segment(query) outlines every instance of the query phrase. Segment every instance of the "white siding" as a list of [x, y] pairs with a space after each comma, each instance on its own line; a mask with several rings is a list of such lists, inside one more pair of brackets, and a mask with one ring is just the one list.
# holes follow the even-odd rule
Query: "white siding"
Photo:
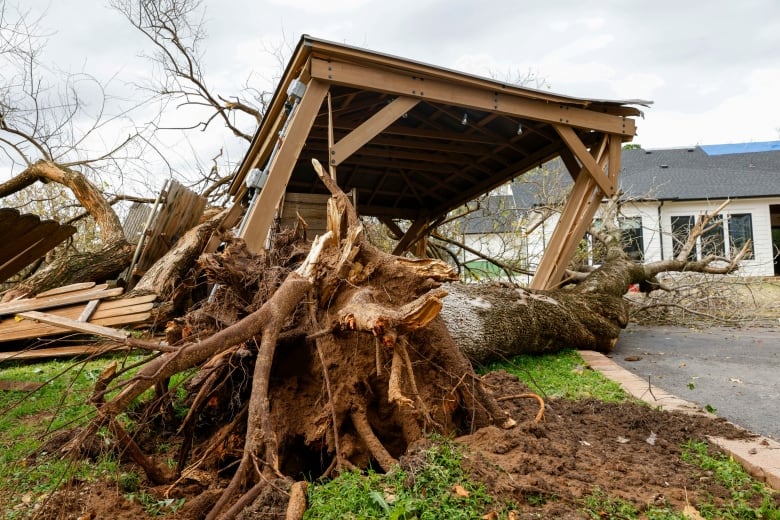
[[[753, 244], [754, 257], [743, 261], [740, 269], [737, 274], [748, 276], [770, 276], [774, 275], [773, 264], [773, 255], [769, 204], [780, 204], [780, 198], [761, 198], [759, 199], [740, 199], [732, 200], [722, 212], [726, 219], [731, 214], [750, 214], [752, 222]], [[672, 253], [671, 220], [672, 216], [698, 215], [706, 211], [711, 211], [717, 208], [724, 200], [715, 200], [711, 201], [687, 201], [683, 202], [665, 201], [662, 207], [663, 242], [664, 258], [670, 258]]]

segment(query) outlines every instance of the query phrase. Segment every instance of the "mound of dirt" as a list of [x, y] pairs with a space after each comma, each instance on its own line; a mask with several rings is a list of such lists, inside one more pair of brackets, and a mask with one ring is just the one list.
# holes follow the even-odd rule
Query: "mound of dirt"
[[[553, 400], [547, 402], [544, 421], [536, 424], [532, 420], [538, 409], [537, 401], [526, 399], [503, 402], [514, 418], [529, 418], [510, 431], [489, 426], [457, 440], [467, 446], [470, 452], [469, 463], [472, 478], [484, 482], [492, 495], [501, 500], [509, 500], [518, 505], [523, 513], [537, 513], [533, 518], [579, 518], [582, 514], [582, 498], [599, 489], [611, 497], [631, 501], [640, 511], [648, 505], [661, 505], [666, 502], [680, 512], [687, 504], [694, 504], [700, 499], [729, 499], [731, 492], [708, 478], [701, 469], [681, 460], [681, 446], [691, 440], [704, 441], [706, 436], [719, 436], [727, 438], [744, 438], [753, 435], [723, 420], [685, 414], [665, 412], [637, 403], [608, 403], [592, 400], [577, 401]], [[513, 376], [501, 370], [484, 376], [488, 387], [501, 389], [500, 394], [513, 395], [529, 391]]]

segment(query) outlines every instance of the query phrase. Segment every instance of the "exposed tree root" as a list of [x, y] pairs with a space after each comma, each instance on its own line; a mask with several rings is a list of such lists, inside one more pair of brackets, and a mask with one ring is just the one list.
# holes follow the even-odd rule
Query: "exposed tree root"
[[285, 520], [301, 520], [306, 510], [306, 495], [308, 485], [306, 481], [298, 481], [293, 484], [290, 491], [290, 499], [286, 513]]
[[397, 460], [392, 457], [375, 434], [368, 421], [367, 414], [365, 406], [357, 405], [355, 409], [350, 415], [353, 423], [358, 433], [373, 457], [384, 471], [389, 471], [392, 466], [397, 464]]
[[496, 399], [497, 401], [514, 400], [512, 399], [531, 398], [536, 399], [539, 404], [539, 410], [536, 415], [534, 419], [536, 423], [540, 422], [544, 419], [545, 405], [544, 401], [541, 396], [534, 393], [523, 393], [525, 394], [520, 394], [508, 396], [504, 396]]

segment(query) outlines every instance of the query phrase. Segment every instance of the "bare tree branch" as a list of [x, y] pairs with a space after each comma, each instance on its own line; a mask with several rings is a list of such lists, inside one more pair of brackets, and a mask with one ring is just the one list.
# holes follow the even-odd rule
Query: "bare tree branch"
[[133, 26], [151, 41], [157, 52], [149, 58], [161, 66], [166, 77], [153, 88], [159, 95], [182, 99], [180, 106], [197, 105], [210, 107], [214, 112], [204, 121], [200, 121], [187, 128], [205, 130], [215, 118], [220, 118], [228, 129], [236, 136], [248, 142], [252, 140], [252, 135], [244, 131], [230, 119], [229, 113], [242, 113], [251, 117], [254, 126], [262, 119], [260, 110], [245, 100], [228, 101], [223, 97], [214, 94], [207, 84], [200, 62], [202, 58], [200, 45], [205, 35], [202, 19], [195, 18], [202, 12], [200, 0], [112, 0], [111, 6], [124, 15]]

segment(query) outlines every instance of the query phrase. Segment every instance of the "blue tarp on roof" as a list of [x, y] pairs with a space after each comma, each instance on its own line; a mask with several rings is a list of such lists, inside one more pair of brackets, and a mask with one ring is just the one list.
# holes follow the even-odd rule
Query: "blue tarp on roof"
[[766, 142], [734, 143], [734, 144], [707, 145], [700, 145], [700, 147], [707, 155], [712, 156], [742, 153], [748, 153], [772, 151], [780, 151], [780, 141], [768, 141]]

